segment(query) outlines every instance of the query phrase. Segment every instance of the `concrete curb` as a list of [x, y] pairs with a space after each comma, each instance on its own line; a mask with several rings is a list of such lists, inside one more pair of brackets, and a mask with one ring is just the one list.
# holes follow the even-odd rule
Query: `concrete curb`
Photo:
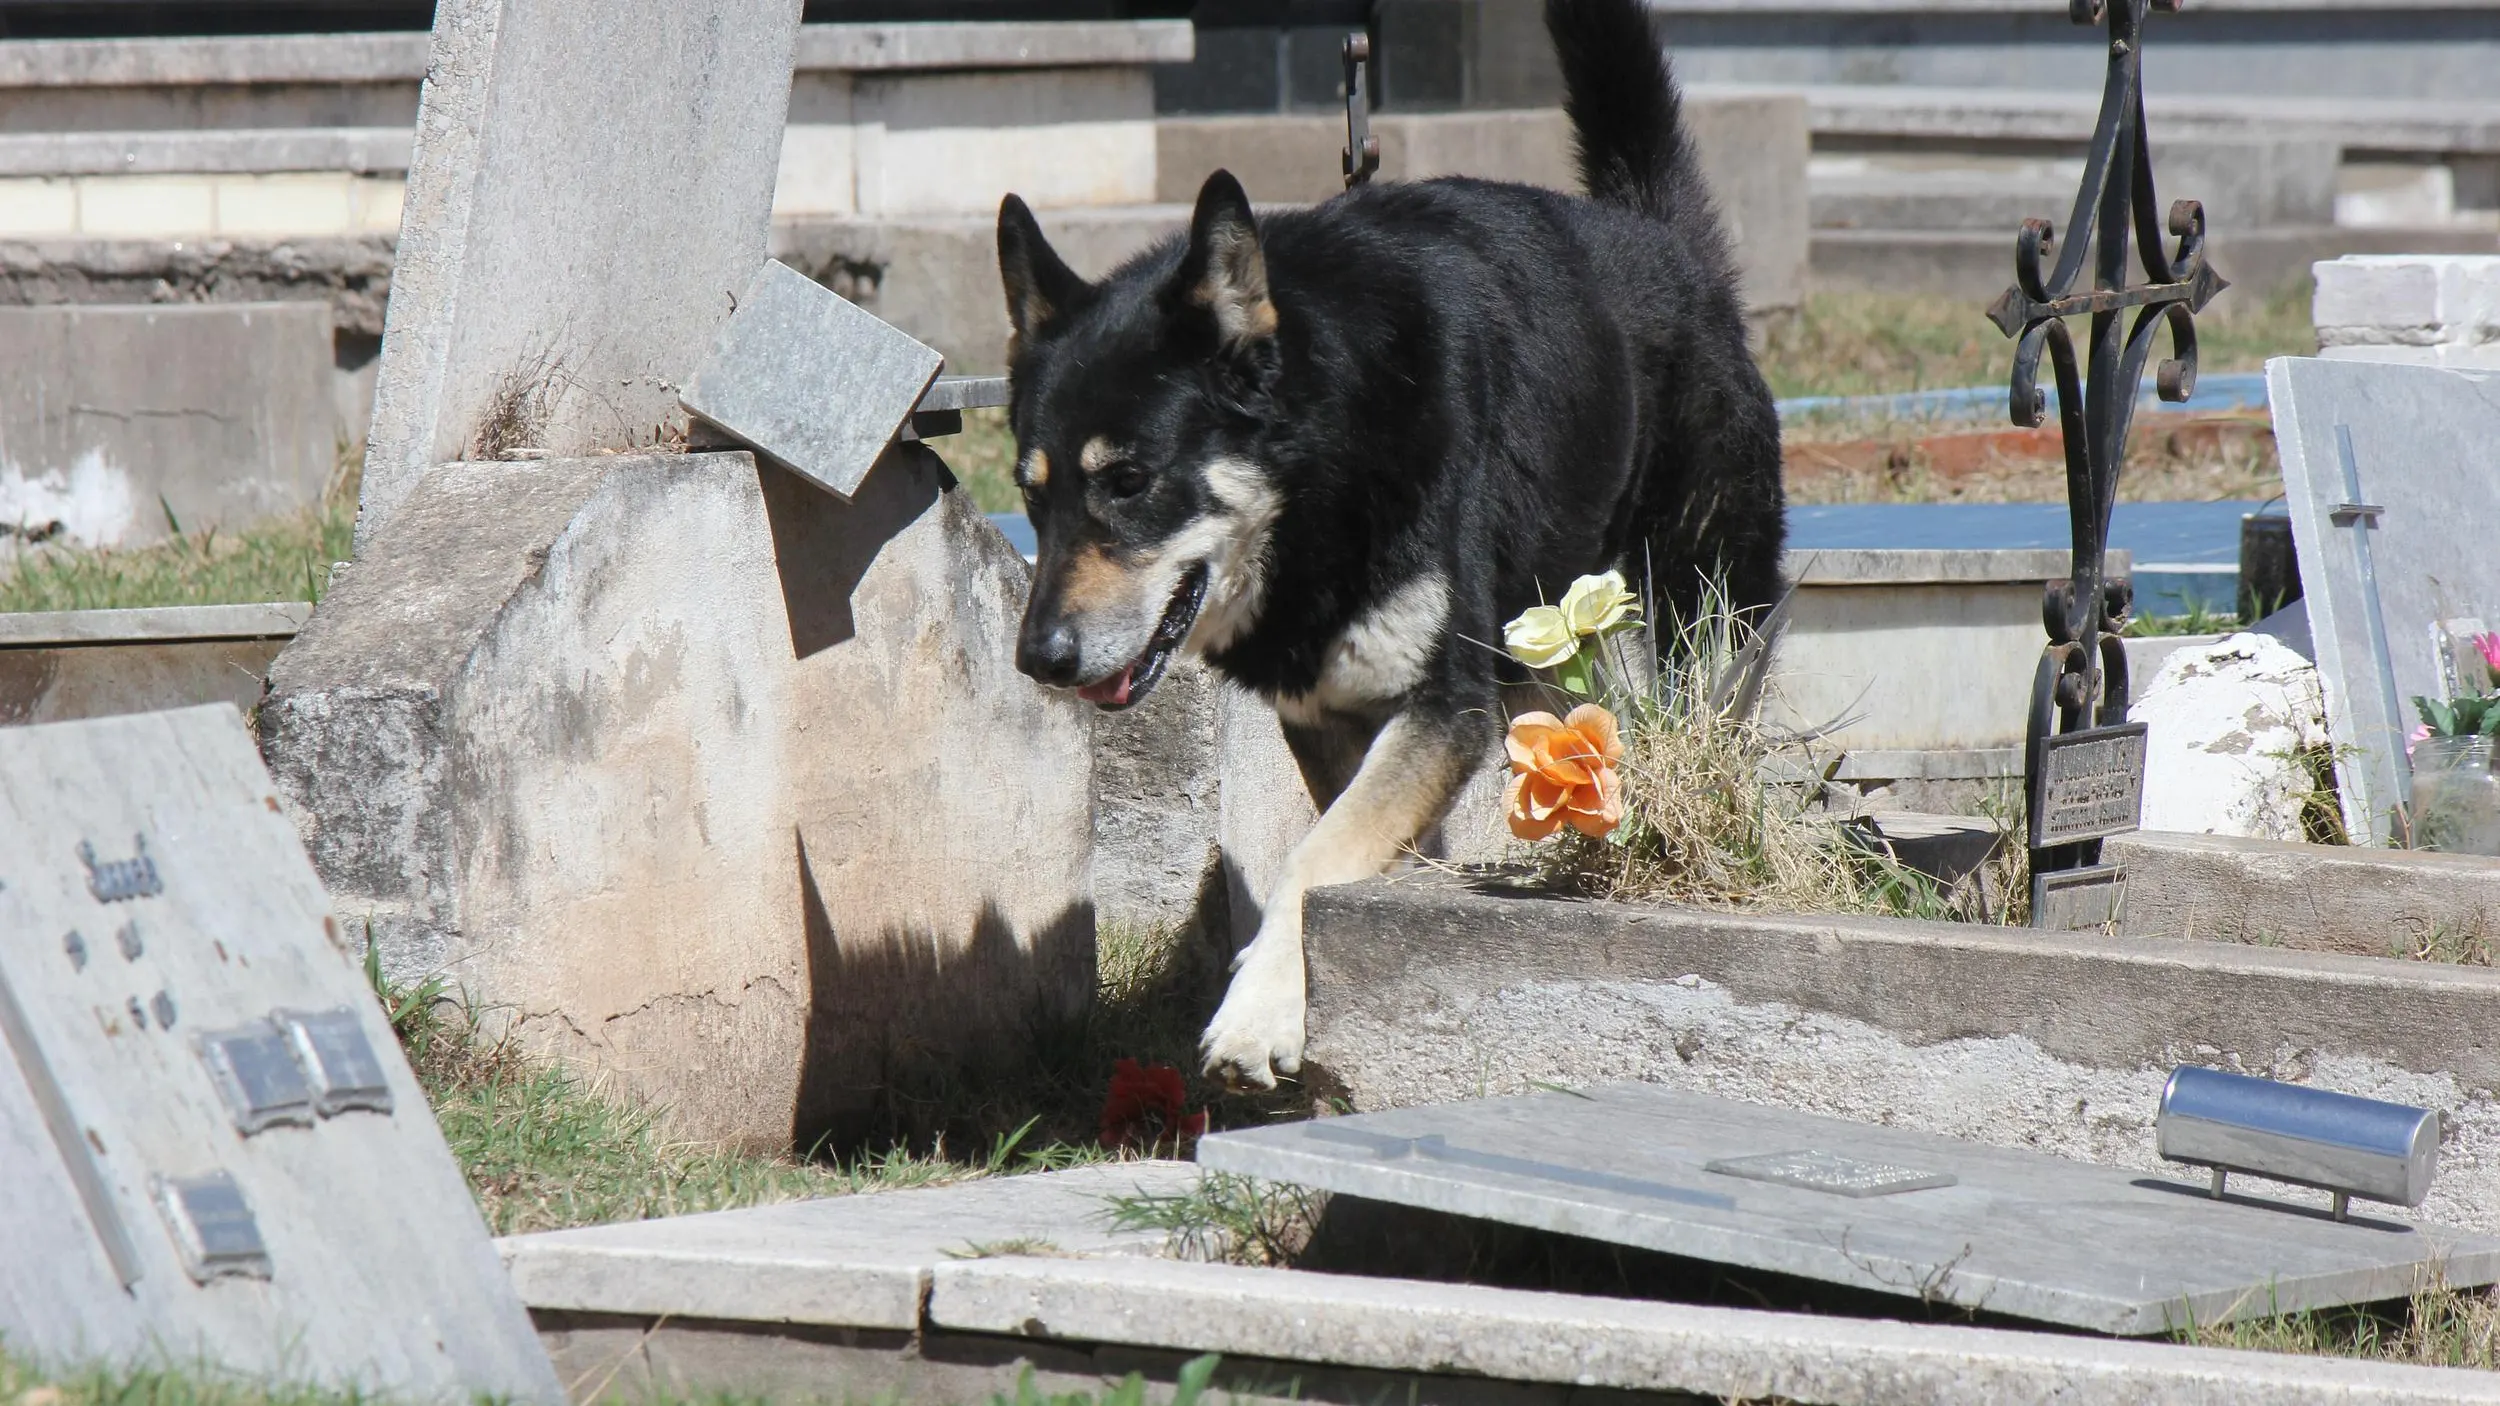
[[2129, 890], [2119, 932], [2129, 936], [2189, 938], [2381, 957], [2398, 945], [2429, 940], [2443, 926], [2467, 934], [2500, 937], [2500, 860], [2479, 856], [2302, 844], [2222, 836], [2144, 831], [2108, 840], [2104, 857], [2128, 868]]
[[939, 1266], [927, 1310], [931, 1326], [982, 1332], [1619, 1390], [1699, 1392], [1733, 1399], [1779, 1399], [1843, 1406], [1941, 1406], [1963, 1403], [2290, 1403], [2500, 1402], [2500, 1375], [1980, 1328], [1841, 1319], [1174, 1261], [1050, 1261], [998, 1259]]

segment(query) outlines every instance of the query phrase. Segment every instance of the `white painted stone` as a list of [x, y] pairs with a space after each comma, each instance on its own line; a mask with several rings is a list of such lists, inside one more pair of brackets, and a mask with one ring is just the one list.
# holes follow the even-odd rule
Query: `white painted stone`
[[[2320, 678], [2334, 745], [2346, 827], [2352, 835], [2382, 842], [2392, 834], [2407, 735], [2415, 724], [2411, 698], [2444, 695], [2432, 622], [2463, 616], [2500, 618], [2500, 554], [2491, 550], [2491, 534], [2500, 527], [2500, 374], [2317, 359], [2279, 358], [2268, 363], [2269, 394]], [[2360, 582], [2357, 537], [2367, 531], [2394, 685], [2392, 702], [2377, 665], [2368, 600]], [[2338, 430], [2349, 430], [2362, 501], [2386, 508], [2373, 527], [2337, 524], [2334, 509], [2349, 499]]]
[[2350, 255], [2313, 265], [2317, 286], [2312, 308], [2323, 357], [2459, 368], [2500, 366], [2500, 255]]
[[[0, 932], [0, 1123], [0, 1326], [12, 1354], [71, 1369], [93, 1362], [218, 1367], [244, 1376], [420, 1402], [504, 1398], [559, 1404], [565, 1396], [491, 1249], [466, 1183], [361, 969], [361, 943], [336, 918], [234, 710], [219, 706], [0, 731]], [[362, 1051], [360, 1104], [243, 1133], [207, 1062], [202, 1040], [289, 1012], [333, 1013]], [[243, 1199], [263, 1253], [260, 1271], [197, 1279], [159, 1202], [164, 1182], [224, 1174]], [[303, 1092], [307, 1066], [279, 1045], [274, 1064]]]
[[2282, 840], [2303, 839], [2302, 809], [2315, 781], [2299, 756], [2329, 743], [2316, 667], [2273, 638], [2244, 631], [2213, 643], [2172, 651], [2139, 695], [2130, 717], [2148, 725], [2142, 826], [2154, 830]]
[[528, 416], [536, 448], [559, 457], [652, 444], [658, 427], [678, 420], [677, 394], [764, 254], [800, 15], [786, 0], [723, 0], [705, 7], [646, 0], [625, 9], [533, 0], [448, 0], [438, 9], [415, 139], [366, 459], [358, 542], [363, 547], [430, 466], [469, 454], [498, 403], [537, 393]]
[[684, 1134], [776, 1147], [862, 1132], [884, 1089], [921, 1074], [967, 1077], [1029, 1056], [1031, 1042], [1084, 1011], [1093, 983], [1088, 707], [1035, 686], [1011, 666], [1028, 568], [922, 444], [896, 444], [848, 503], [741, 452], [448, 465], [431, 472], [276, 662], [260, 717], [265, 754], [347, 921], [371, 925], [390, 971], [450, 974], [538, 1050], [605, 1071], [620, 1090], [664, 1106]]

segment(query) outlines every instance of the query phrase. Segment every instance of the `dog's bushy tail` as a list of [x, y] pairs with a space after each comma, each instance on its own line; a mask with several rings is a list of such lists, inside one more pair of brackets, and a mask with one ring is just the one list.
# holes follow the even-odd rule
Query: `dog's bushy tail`
[[1574, 128], [1583, 177], [1591, 197], [1671, 222], [1708, 211], [1707, 197], [1680, 124], [1680, 104], [1659, 34], [1643, 0], [1546, 0], [1545, 17], [1565, 81], [1565, 108]]

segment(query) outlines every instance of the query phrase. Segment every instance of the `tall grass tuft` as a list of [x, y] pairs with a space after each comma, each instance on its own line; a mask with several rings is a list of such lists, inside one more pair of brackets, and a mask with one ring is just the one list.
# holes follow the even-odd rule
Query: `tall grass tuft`
[[[1762, 722], [1760, 705], [1786, 604], [1755, 624], [1713, 588], [1692, 620], [1669, 620], [1607, 638], [1598, 672], [1602, 701], [1617, 715], [1625, 751], [1621, 770], [1626, 820], [1611, 837], [1598, 841], [1569, 831], [1541, 848], [1549, 880], [1594, 897], [1792, 912], [1846, 912], [1935, 917], [1961, 916], [1952, 895], [1856, 838], [1845, 817], [1821, 808], [1828, 767], [1814, 755], [1815, 735], [1784, 732]], [[1541, 706], [1565, 712], [1573, 701], [1559, 696]]]

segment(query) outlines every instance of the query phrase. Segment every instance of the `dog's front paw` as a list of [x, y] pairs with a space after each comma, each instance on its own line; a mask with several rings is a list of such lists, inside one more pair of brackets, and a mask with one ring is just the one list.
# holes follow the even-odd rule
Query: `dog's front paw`
[[1236, 974], [1225, 999], [1201, 1039], [1203, 1066], [1208, 1075], [1223, 1079], [1229, 1088], [1274, 1089], [1278, 1074], [1290, 1076], [1300, 1069], [1305, 1035], [1305, 1000], [1303, 976], [1299, 962], [1252, 961]]

